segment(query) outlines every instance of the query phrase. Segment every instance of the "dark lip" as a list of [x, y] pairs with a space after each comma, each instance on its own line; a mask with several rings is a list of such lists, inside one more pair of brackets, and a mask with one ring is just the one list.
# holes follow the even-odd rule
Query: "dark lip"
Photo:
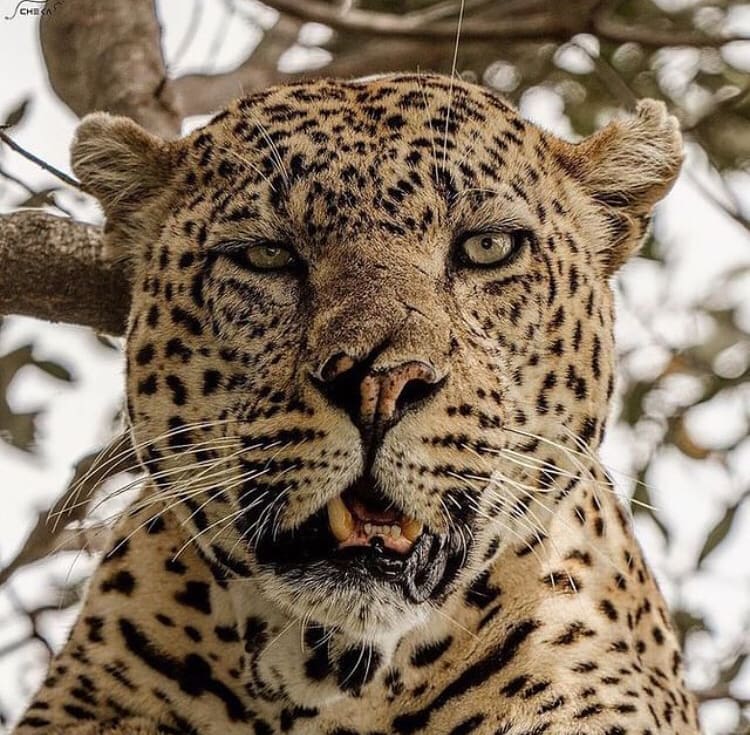
[[[387, 549], [379, 539], [375, 539], [366, 547], [349, 547], [340, 549], [329, 528], [327, 510], [324, 506], [295, 529], [274, 533], [270, 529], [259, 536], [254, 551], [258, 563], [280, 575], [298, 578], [313, 568], [326, 570], [337, 584], [353, 583], [361, 587], [362, 581], [380, 582], [401, 590], [405, 598], [416, 603], [438, 598], [446, 593], [465, 562], [467, 550], [463, 547], [457, 528], [444, 533], [436, 533], [426, 528], [407, 554], [401, 554]], [[343, 495], [354, 494], [360, 499], [365, 498], [370, 506], [377, 510], [393, 509], [402, 512], [395, 504], [383, 495], [369, 479], [360, 479], [344, 491]]]

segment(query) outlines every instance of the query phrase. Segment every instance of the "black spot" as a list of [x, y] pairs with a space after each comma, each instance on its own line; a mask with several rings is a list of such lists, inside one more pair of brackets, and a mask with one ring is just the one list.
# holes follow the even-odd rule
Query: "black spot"
[[174, 595], [176, 601], [182, 605], [192, 608], [202, 613], [207, 614], [211, 614], [210, 590], [209, 585], [203, 582], [192, 581], [188, 581], [183, 591], [179, 592]]
[[393, 730], [404, 735], [420, 732], [429, 732], [427, 726], [433, 713], [438, 711], [455, 699], [461, 697], [471, 690], [486, 684], [489, 679], [502, 670], [513, 660], [522, 644], [541, 624], [536, 620], [524, 620], [513, 625], [503, 641], [490, 649], [486, 655], [465, 669], [458, 675], [425, 707], [414, 712], [397, 716], [392, 723]]
[[252, 616], [247, 618], [243, 637], [245, 651], [249, 653], [258, 653], [266, 643], [267, 639], [267, 623], [260, 618]]
[[331, 674], [332, 668], [329, 656], [329, 644], [328, 633], [322, 626], [316, 625], [310, 625], [305, 629], [304, 640], [307, 648], [312, 651], [312, 656], [305, 661], [305, 672], [307, 677], [315, 681], [321, 681]]
[[181, 379], [174, 375], [166, 375], [165, 382], [172, 392], [172, 400], [175, 405], [184, 405], [187, 400], [187, 390]]
[[182, 691], [193, 697], [197, 697], [205, 693], [209, 693], [217, 697], [224, 703], [230, 721], [247, 721], [248, 715], [243, 704], [230, 688], [214, 677], [210, 664], [198, 654], [189, 654], [181, 660], [162, 650], [146, 636], [142, 630], [127, 618], [120, 618], [118, 624], [125, 643], [129, 651], [147, 666], [162, 675], [176, 682]]
[[184, 627], [184, 632], [189, 638], [195, 642], [199, 642], [202, 640], [202, 636], [200, 632], [193, 626], [188, 625]]
[[157, 391], [157, 380], [156, 375], [152, 373], [147, 377], [139, 381], [137, 387], [137, 391], [138, 395], [154, 395]]
[[176, 325], [182, 325], [192, 334], [196, 336], [202, 335], [203, 329], [201, 322], [192, 314], [179, 307], [174, 307], [171, 312], [172, 321]]
[[172, 557], [166, 559], [164, 565], [166, 570], [170, 572], [175, 574], [182, 575], [186, 573], [187, 569], [186, 565], [177, 559]]
[[87, 637], [89, 642], [96, 643], [104, 642], [103, 641], [102, 631], [104, 626], [104, 618], [97, 616], [86, 616], [83, 621], [88, 629]]
[[217, 625], [214, 629], [216, 636], [220, 641], [228, 643], [239, 641], [239, 636], [236, 627], [232, 625], [225, 626], [221, 625]]
[[95, 713], [89, 710], [74, 704], [65, 704], [62, 709], [72, 717], [77, 720], [93, 720], [97, 719]]
[[413, 666], [418, 667], [428, 666], [438, 660], [450, 647], [453, 640], [452, 635], [436, 641], [420, 645], [413, 651], [410, 661]]
[[222, 375], [219, 371], [213, 369], [209, 369], [204, 372], [203, 379], [203, 395], [209, 395], [214, 393], [220, 384]]
[[282, 732], [287, 732], [293, 729], [295, 721], [302, 718], [315, 718], [320, 712], [315, 708], [300, 706], [296, 706], [290, 709], [283, 709], [280, 718], [280, 724]]
[[136, 354], [135, 359], [137, 364], [141, 366], [146, 365], [152, 361], [155, 353], [154, 348], [152, 344], [147, 344], [140, 349]]
[[44, 718], [36, 716], [26, 716], [19, 722], [19, 726], [26, 726], [34, 728], [41, 728], [49, 726], [51, 723], [50, 721]]
[[475, 732], [478, 727], [485, 721], [485, 716], [481, 714], [477, 714], [465, 720], [451, 730], [449, 735], [469, 735], [469, 733]]
[[123, 559], [128, 553], [130, 546], [130, 541], [126, 538], [120, 537], [112, 543], [112, 546], [108, 552], [103, 557], [102, 563], [106, 563], [118, 559]]
[[611, 601], [607, 599], [603, 599], [600, 603], [599, 607], [606, 617], [613, 622], [618, 620], [618, 613]]
[[381, 659], [381, 655], [377, 648], [368, 643], [364, 645], [351, 647], [345, 650], [339, 659], [338, 664], [337, 680], [340, 688], [345, 691], [357, 690], [369, 683], [377, 672]]
[[180, 357], [183, 363], [187, 363], [190, 359], [192, 355], [192, 350], [185, 345], [179, 338], [172, 338], [167, 342], [165, 350], [165, 355], [169, 358], [177, 356]]
[[99, 589], [103, 593], [108, 593], [112, 591], [118, 592], [127, 596], [131, 595], [136, 585], [135, 579], [131, 573], [125, 570], [121, 570], [102, 582]]
[[486, 570], [473, 580], [465, 594], [465, 600], [467, 604], [480, 609], [483, 609], [493, 602], [501, 593], [501, 589], [490, 584], [490, 571]]
[[157, 305], [153, 304], [149, 309], [146, 319], [148, 326], [152, 328], [156, 327], [158, 323], [159, 315], [159, 310]]
[[159, 515], [149, 520], [145, 526], [147, 533], [153, 535], [159, 534], [165, 530], [165, 523], [161, 515]]

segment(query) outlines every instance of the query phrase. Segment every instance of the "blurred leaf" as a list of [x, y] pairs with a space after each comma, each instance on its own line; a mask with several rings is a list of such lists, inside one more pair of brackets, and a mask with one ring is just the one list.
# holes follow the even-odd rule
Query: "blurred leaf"
[[3, 405], [4, 401], [0, 401], [0, 439], [17, 448], [30, 453], [35, 450], [36, 428], [36, 421], [40, 412], [22, 413], [12, 413]]
[[622, 410], [619, 419], [633, 427], [643, 414], [643, 401], [653, 387], [651, 383], [643, 381], [637, 381], [630, 386], [622, 398]]
[[19, 202], [16, 206], [26, 208], [36, 208], [44, 206], [54, 206], [53, 194], [58, 190], [54, 187], [38, 191]]
[[31, 100], [27, 98], [20, 102], [17, 106], [10, 111], [5, 118], [2, 124], [3, 127], [10, 128], [16, 126], [24, 118]]
[[686, 428], [683, 415], [680, 415], [673, 418], [670, 422], [669, 440], [684, 454], [692, 459], [702, 460], [710, 456], [711, 451], [697, 443], [691, 436]]
[[32, 344], [26, 344], [0, 357], [0, 438], [15, 447], [28, 452], [33, 451], [36, 437], [36, 421], [42, 411], [20, 412], [14, 412], [8, 403], [7, 395], [13, 381], [20, 370], [28, 366], [34, 366], [54, 378], [66, 382], [72, 382], [73, 377], [68, 369], [59, 363], [52, 361], [37, 361], [33, 356], [33, 348]]
[[25, 366], [33, 363], [31, 345], [25, 345], [0, 357], [0, 438], [17, 448], [27, 451], [32, 451], [35, 437], [35, 425], [36, 413], [16, 413], [12, 411], [7, 401], [7, 395], [8, 389], [19, 370]]
[[650, 494], [649, 487], [647, 481], [647, 474], [648, 466], [646, 466], [640, 472], [636, 478], [636, 483], [634, 492], [632, 497], [633, 503], [633, 513], [642, 514], [649, 516], [658, 528], [666, 542], [670, 543], [670, 533], [668, 527], [664, 524], [655, 510]]
[[700, 566], [709, 554], [719, 546], [725, 539], [731, 530], [739, 507], [742, 501], [740, 501], [728, 507], [722, 517], [709, 533], [698, 557], [697, 565]]
[[95, 336], [98, 343], [105, 348], [117, 351], [121, 349], [119, 344], [112, 338], [106, 335], [100, 334], [96, 334]]
[[57, 362], [49, 361], [34, 361], [33, 364], [40, 369], [52, 377], [65, 382], [73, 382], [74, 379], [70, 371], [65, 367]]
[[685, 639], [689, 633], [697, 631], [702, 631], [707, 629], [706, 623], [702, 617], [694, 615], [691, 611], [679, 608], [672, 612], [672, 618], [681, 647], [684, 646]]
[[721, 681], [731, 682], [735, 679], [744, 665], [748, 657], [748, 653], [742, 653], [736, 657], [734, 661], [728, 666], [721, 671]]

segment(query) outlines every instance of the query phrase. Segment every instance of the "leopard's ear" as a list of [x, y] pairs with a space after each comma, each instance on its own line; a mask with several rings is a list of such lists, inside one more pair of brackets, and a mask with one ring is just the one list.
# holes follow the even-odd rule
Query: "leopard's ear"
[[682, 142], [677, 119], [669, 114], [663, 102], [652, 100], [644, 100], [638, 103], [635, 114], [612, 122], [598, 132], [576, 144], [565, 144], [559, 149], [558, 157], [565, 170], [578, 182], [598, 206], [598, 241], [595, 245], [606, 274], [613, 274], [640, 246], [647, 231], [653, 206], [666, 195], [676, 180], [683, 159]]
[[71, 164], [85, 191], [98, 199], [106, 216], [105, 232], [107, 245], [120, 249], [138, 242], [154, 234], [160, 223], [158, 202], [163, 201], [168, 190], [175, 166], [175, 146], [149, 133], [128, 118], [98, 112], [86, 116], [79, 125], [71, 148]]

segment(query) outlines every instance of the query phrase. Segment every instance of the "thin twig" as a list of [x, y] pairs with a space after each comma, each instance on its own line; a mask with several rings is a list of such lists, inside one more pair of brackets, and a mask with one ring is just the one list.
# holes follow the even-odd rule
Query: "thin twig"
[[4, 126], [0, 126], [0, 139], [4, 142], [14, 151], [53, 175], [68, 185], [82, 192], [82, 187], [80, 182], [39, 158], [19, 145], [2, 130]]

